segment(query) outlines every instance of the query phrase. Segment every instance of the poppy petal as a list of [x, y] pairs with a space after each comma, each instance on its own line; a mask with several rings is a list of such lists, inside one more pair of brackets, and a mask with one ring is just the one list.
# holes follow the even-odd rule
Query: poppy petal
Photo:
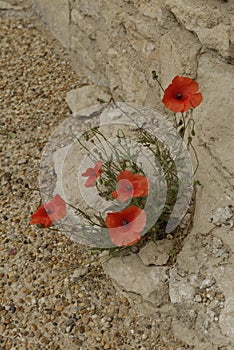
[[42, 204], [31, 216], [32, 220], [31, 220], [30, 224], [40, 224], [47, 228], [52, 225], [53, 221], [58, 221], [66, 216], [66, 204], [64, 200], [58, 195], [54, 197], [47, 203]]
[[52, 221], [48, 215], [45, 209], [45, 206], [43, 205], [37, 209], [31, 216], [32, 221], [28, 224], [34, 225], [32, 224], [40, 224], [47, 228], [52, 225]]
[[85, 177], [90, 176], [92, 176], [94, 173], [94, 168], [88, 168], [85, 172], [81, 174], [81, 175]]
[[130, 171], [126, 170], [125, 170], [121, 172], [118, 177], [118, 180], [126, 179], [130, 181], [133, 181], [134, 177], [132, 173]]
[[202, 94], [198, 93], [199, 87], [198, 83], [192, 79], [187, 77], [177, 76], [172, 80], [172, 82], [165, 90], [164, 95], [162, 101], [168, 109], [176, 113], [179, 112], [184, 112], [190, 109], [190, 108], [194, 108], [198, 106], [202, 101]]
[[95, 186], [96, 179], [99, 177], [102, 171], [102, 162], [100, 161], [98, 161], [94, 168], [88, 168], [85, 172], [80, 175], [88, 178], [85, 183], [85, 187], [91, 187]]
[[176, 113], [185, 111], [184, 110], [184, 101], [180, 100], [182, 101], [176, 100], [175, 98], [167, 97], [166, 92], [162, 101], [167, 108], [172, 111]]
[[99, 175], [101, 174], [102, 170], [102, 162], [100, 161], [98, 161], [94, 168], [96, 175], [100, 176]]
[[132, 183], [128, 180], [124, 179], [120, 179], [122, 180], [118, 181], [118, 190], [113, 192], [112, 195], [113, 198], [117, 198], [120, 202], [123, 202], [133, 197], [134, 190], [133, 187]]
[[118, 179], [118, 190], [113, 192], [112, 194], [113, 198], [118, 198], [119, 201], [123, 202], [130, 198], [135, 197], [147, 196], [149, 191], [149, 182], [147, 178], [146, 177], [139, 174], [134, 174], [127, 170], [124, 170], [119, 174]]
[[111, 239], [112, 243], [120, 247], [126, 246], [130, 246], [136, 243], [140, 240], [141, 236], [139, 232], [131, 232], [126, 234], [125, 232], [121, 233], [119, 230], [115, 229], [110, 229], [109, 232]]
[[107, 227], [109, 228], [113, 228], [120, 227], [122, 226], [122, 222], [123, 216], [121, 213], [122, 212], [116, 212], [112, 213], [108, 213], [105, 221]]
[[134, 197], [140, 197], [147, 196], [149, 192], [149, 183], [147, 178], [140, 176], [140, 179], [139, 177], [137, 182], [136, 179], [133, 183], [134, 193]]
[[191, 104], [193, 108], [197, 107], [202, 101], [202, 94], [200, 93], [196, 93], [198, 94], [194, 94], [190, 100]]
[[95, 186], [96, 178], [96, 176], [89, 176], [89, 177], [86, 181], [84, 185], [86, 187], [91, 187]]
[[108, 213], [105, 222], [109, 232], [110, 237], [113, 243], [118, 246], [129, 246], [135, 244], [141, 237], [140, 233], [143, 229], [146, 223], [146, 216], [145, 211], [135, 206], [130, 207], [125, 209], [120, 212]]
[[135, 206], [131, 206], [125, 210], [126, 219], [129, 223], [130, 221], [131, 229], [131, 230], [141, 232], [143, 229], [146, 223], [146, 216], [145, 211]]
[[45, 209], [52, 222], [59, 220], [66, 216], [66, 205], [65, 201], [61, 198], [61, 196], [57, 194], [56, 196], [52, 198], [49, 202], [45, 204]]

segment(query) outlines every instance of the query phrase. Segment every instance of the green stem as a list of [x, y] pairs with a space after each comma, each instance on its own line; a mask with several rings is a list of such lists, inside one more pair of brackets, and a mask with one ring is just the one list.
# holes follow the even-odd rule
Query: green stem
[[165, 91], [160, 82], [158, 79], [158, 76], [155, 71], [152, 71], [152, 76], [153, 80], [156, 80], [159, 86], [164, 93]]
[[77, 208], [71, 204], [66, 202], [67, 206], [68, 205], [72, 208], [77, 211], [81, 214], [92, 224], [96, 226], [102, 227], [103, 229], [103, 226], [93, 221], [88, 214], [87, 214], [83, 211], [81, 209]]
[[185, 132], [186, 128], [186, 125], [184, 113], [181, 113], [183, 124], [184, 129], [182, 139], [184, 139]]
[[190, 143], [191, 148], [192, 147], [195, 157], [197, 164], [195, 170], [193, 174], [194, 177], [198, 169], [199, 165], [199, 161], [196, 150], [195, 149], [192, 143]]

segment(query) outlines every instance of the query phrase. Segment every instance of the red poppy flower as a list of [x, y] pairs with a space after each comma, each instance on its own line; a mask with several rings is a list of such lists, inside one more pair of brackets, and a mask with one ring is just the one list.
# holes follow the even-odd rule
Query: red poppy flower
[[102, 162], [100, 161], [98, 161], [94, 168], [88, 168], [85, 173], [82, 174], [82, 176], [87, 177], [89, 177], [88, 178], [85, 184], [85, 187], [93, 187], [95, 184], [96, 179], [99, 177], [102, 171]]
[[42, 204], [31, 216], [32, 220], [29, 224], [40, 224], [47, 228], [52, 225], [53, 221], [58, 221], [66, 216], [66, 205], [64, 200], [58, 194], [54, 197], [47, 203]]
[[184, 112], [190, 109], [190, 108], [194, 108], [198, 106], [202, 101], [202, 94], [198, 92], [199, 86], [197, 82], [188, 77], [176, 76], [172, 81], [172, 82], [167, 88], [164, 93], [162, 101], [168, 109], [176, 113], [179, 112]]
[[147, 196], [149, 191], [149, 182], [147, 178], [138, 174], [132, 174], [130, 171], [126, 170], [120, 173], [118, 177], [118, 190], [113, 192], [112, 195], [113, 198], [117, 198], [120, 202], [123, 202], [133, 197], [140, 197]]
[[145, 211], [135, 206], [130, 207], [125, 209], [119, 212], [109, 213], [107, 215], [105, 222], [109, 232], [110, 237], [113, 243], [118, 246], [131, 246], [141, 239], [140, 233], [143, 229], [146, 223], [146, 216]]

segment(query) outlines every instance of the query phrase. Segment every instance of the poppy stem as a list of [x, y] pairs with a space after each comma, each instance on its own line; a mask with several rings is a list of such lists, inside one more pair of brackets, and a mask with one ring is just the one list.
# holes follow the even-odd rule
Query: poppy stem
[[176, 113], [174, 113], [174, 116], [176, 129], [178, 129], [178, 124], [177, 120]]
[[192, 128], [193, 130], [195, 126], [195, 122], [194, 119], [193, 119], [190, 117], [186, 125], [186, 129], [187, 129], [190, 123], [191, 121], [192, 123]]
[[[73, 134], [72, 130], [70, 127], [71, 134], [76, 140], [88, 153], [89, 155], [90, 151], [81, 141], [77, 136]], [[98, 158], [93, 155], [94, 160], [96, 161], [100, 160]], [[81, 135], [83, 136], [86, 134]]]
[[194, 177], [198, 169], [199, 165], [199, 161], [196, 150], [195, 149], [195, 148], [191, 142], [190, 141], [190, 145], [194, 153], [194, 154], [196, 161], [197, 164], [193, 174]]
[[83, 211], [81, 209], [77, 208], [71, 204], [69, 203], [65, 203], [68, 205], [72, 208], [76, 210], [77, 211], [92, 224], [96, 226], [103, 227], [103, 226], [93, 221], [88, 214], [87, 214]]
[[186, 129], [186, 125], [184, 113], [183, 112], [181, 113], [183, 124], [184, 129], [183, 132], [182, 139], [184, 139], [184, 137]]
[[162, 91], [165, 92], [165, 91], [160, 82], [158, 79], [159, 77], [156, 73], [156, 71], [152, 71], [152, 79], [157, 81], [158, 84]]

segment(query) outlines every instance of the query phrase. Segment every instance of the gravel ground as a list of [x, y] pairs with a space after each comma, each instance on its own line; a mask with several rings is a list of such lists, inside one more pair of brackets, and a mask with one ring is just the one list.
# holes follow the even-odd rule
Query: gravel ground
[[20, 18], [19, 11], [14, 17], [14, 11], [1, 13], [0, 25], [1, 57], [0, 161], [0, 196], [1, 200], [0, 223], [0, 349], [4, 350], [49, 349], [78, 349], [83, 350], [112, 349], [181, 350], [185, 348], [182, 344], [174, 340], [171, 334], [168, 320], [159, 321], [159, 314], [152, 318], [140, 316], [129, 304], [128, 300], [117, 295], [111, 281], [107, 279], [97, 258], [90, 251], [67, 239], [64, 235], [48, 230], [40, 230], [36, 227], [28, 225], [30, 215], [37, 207], [40, 199], [37, 191], [28, 190], [38, 186], [38, 173], [42, 149], [50, 135], [54, 130], [70, 113], [65, 101], [66, 92], [84, 84], [84, 79], [74, 72], [67, 57], [60, 46], [44, 30], [38, 29], [38, 21], [27, 12], [24, 19]]

